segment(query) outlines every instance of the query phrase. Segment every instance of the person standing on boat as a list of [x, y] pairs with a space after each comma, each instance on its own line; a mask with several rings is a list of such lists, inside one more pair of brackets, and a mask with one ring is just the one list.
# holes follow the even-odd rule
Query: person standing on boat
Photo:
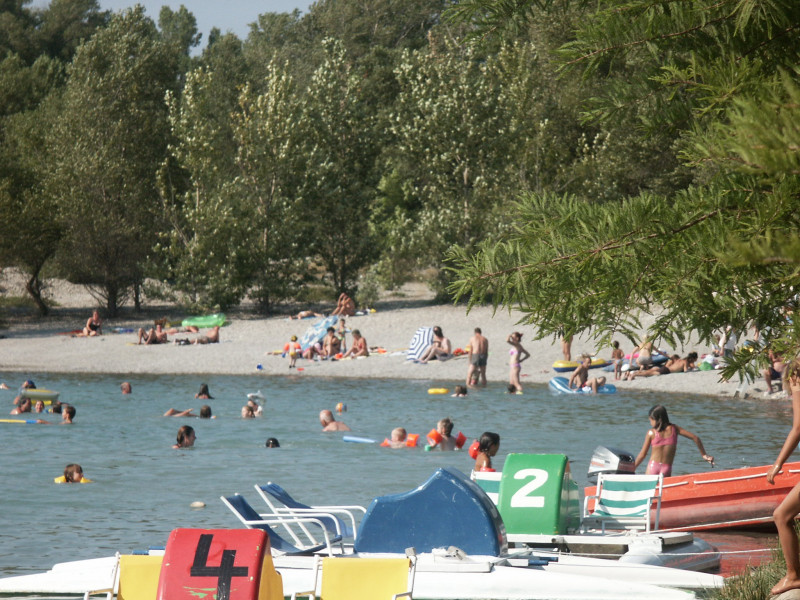
[[666, 408], [661, 405], [656, 405], [650, 409], [649, 414], [650, 423], [652, 428], [647, 432], [643, 446], [635, 461], [634, 468], [638, 467], [647, 455], [648, 450], [652, 449], [649, 463], [646, 472], [648, 474], [663, 474], [666, 478], [672, 474], [672, 466], [677, 446], [677, 438], [679, 434], [694, 441], [701, 453], [702, 458], [714, 466], [713, 456], [707, 455], [701, 439], [695, 434], [674, 424], [670, 423]]
[[[800, 512], [800, 484], [796, 484], [773, 513], [773, 517], [778, 533], [780, 543], [787, 567], [786, 574], [771, 590], [771, 595], [778, 595], [793, 589], [800, 589], [800, 547], [794, 525], [795, 516]], [[773, 484], [776, 477], [780, 474], [782, 466], [792, 453], [800, 441], [800, 358], [796, 358], [784, 369], [784, 389], [791, 390], [793, 416], [792, 427], [775, 462], [766, 474], [768, 484]]]

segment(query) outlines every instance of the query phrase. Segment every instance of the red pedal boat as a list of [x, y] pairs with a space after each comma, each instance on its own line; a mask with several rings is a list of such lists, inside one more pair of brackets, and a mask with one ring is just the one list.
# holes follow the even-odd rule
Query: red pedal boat
[[[720, 529], [774, 528], [772, 513], [794, 485], [800, 482], [800, 461], [784, 464], [773, 486], [766, 481], [766, 474], [771, 465], [689, 474], [664, 478], [659, 523], [659, 530], [694, 531]], [[586, 487], [585, 495], [595, 494], [595, 487]]]

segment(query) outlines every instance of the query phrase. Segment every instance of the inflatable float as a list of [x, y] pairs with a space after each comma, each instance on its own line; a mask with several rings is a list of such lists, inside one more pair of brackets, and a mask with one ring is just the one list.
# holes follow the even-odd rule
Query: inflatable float
[[[558, 393], [569, 394], [577, 394], [592, 393], [591, 388], [571, 389], [569, 386], [569, 380], [565, 377], [558, 376], [551, 379], [549, 383], [550, 389]], [[616, 393], [617, 390], [615, 385], [607, 383], [602, 386], [598, 387], [597, 393], [606, 394], [611, 394]]]
[[35, 388], [28, 388], [20, 391], [20, 396], [23, 398], [28, 398], [32, 400], [51, 400], [49, 401], [57, 400], [59, 396], [59, 392], [51, 390]]
[[[573, 371], [578, 367], [580, 363], [573, 361], [566, 361], [560, 360], [553, 363], [553, 369], [557, 372], [569, 372]], [[609, 361], [599, 358], [594, 358], [589, 368], [600, 368], [608, 365]]]
[[182, 328], [183, 327], [212, 328], [216, 326], [223, 326], [226, 321], [226, 316], [222, 313], [217, 313], [209, 315], [189, 317], [184, 319], [181, 323]]

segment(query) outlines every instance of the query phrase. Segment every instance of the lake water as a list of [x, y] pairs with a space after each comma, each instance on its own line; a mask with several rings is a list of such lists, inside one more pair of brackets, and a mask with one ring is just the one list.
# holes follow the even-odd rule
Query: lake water
[[[0, 526], [0, 577], [40, 571], [62, 561], [95, 557], [163, 545], [173, 527], [234, 527], [239, 523], [218, 498], [240, 491], [258, 507], [254, 484], [274, 480], [300, 500], [312, 504], [367, 504], [374, 496], [410, 490], [421, 483], [439, 466], [451, 465], [468, 473], [473, 463], [466, 452], [450, 453], [386, 449], [377, 444], [343, 443], [341, 433], [321, 433], [317, 413], [345, 402], [348, 411], [337, 418], [349, 424], [354, 434], [382, 441], [396, 425], [423, 437], [445, 415], [471, 440], [487, 429], [501, 434], [501, 446], [494, 465], [499, 470], [509, 452], [564, 453], [571, 457], [573, 473], [581, 487], [587, 484], [586, 474], [592, 453], [598, 443], [638, 453], [648, 427], [647, 412], [656, 402], [667, 405], [671, 420], [701, 436], [720, 468], [768, 464], [776, 458], [792, 419], [787, 401], [721, 399], [709, 397], [636, 394], [555, 396], [543, 387], [528, 386], [524, 396], [508, 395], [500, 384], [459, 398], [427, 394], [434, 381], [360, 380], [250, 376], [242, 377], [63, 375], [32, 376], [40, 388], [59, 390], [62, 401], [77, 406], [74, 426], [0, 424], [0, 452], [5, 475], [0, 510], [5, 515]], [[708, 469], [692, 442], [682, 437], [675, 465], [676, 474]], [[239, 418], [247, 393], [259, 390], [267, 397], [264, 417], [250, 421]], [[53, 480], [71, 462], [80, 463], [93, 485], [54, 485]], [[198, 409], [207, 402], [219, 418], [211, 420], [161, 417], [169, 407]], [[188, 422], [198, 433], [194, 449], [172, 450], [178, 427]], [[714, 538], [733, 548], [763, 547], [772, 537]], [[198, 401], [193, 397], [202, 382], [208, 383], [214, 400]], [[3, 391], [0, 396], [7, 414], [16, 391]], [[133, 385], [133, 395], [122, 396], [118, 384], [127, 378]], [[11, 385], [27, 377], [23, 374], [0, 374]], [[264, 448], [268, 436], [280, 439], [280, 449]], [[193, 510], [190, 503], [204, 501], [206, 508]], [[44, 418], [57, 423], [58, 414]]]

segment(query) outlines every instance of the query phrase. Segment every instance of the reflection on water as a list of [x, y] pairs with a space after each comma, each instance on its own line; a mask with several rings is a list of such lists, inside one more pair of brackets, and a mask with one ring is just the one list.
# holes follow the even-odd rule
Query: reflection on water
[[[238, 491], [257, 501], [252, 485], [273, 479], [295, 496], [310, 503], [368, 503], [373, 496], [409, 490], [424, 481], [437, 466], [452, 465], [468, 473], [472, 463], [467, 454], [385, 449], [375, 444], [344, 443], [341, 434], [321, 434], [317, 414], [343, 401], [349, 410], [338, 418], [349, 424], [356, 435], [382, 440], [396, 425], [423, 436], [445, 415], [471, 440], [487, 429], [501, 434], [501, 448], [494, 464], [499, 471], [508, 452], [566, 453], [570, 458], [574, 475], [583, 487], [591, 454], [598, 443], [637, 453], [648, 426], [647, 413], [652, 404], [665, 403], [674, 422], [700, 435], [721, 469], [772, 463], [790, 426], [790, 410], [787, 402], [646, 394], [555, 396], [543, 387], [527, 389], [524, 396], [508, 395], [500, 384], [462, 398], [426, 394], [429, 387], [442, 387], [442, 381], [345, 380], [293, 377], [33, 375], [38, 386], [61, 391], [61, 399], [78, 407], [75, 426], [0, 425], [5, 481], [0, 503], [3, 518], [0, 552], [0, 576], [37, 571], [60, 561], [92, 557], [164, 544], [168, 533], [176, 526], [229, 527], [237, 523], [218, 498]], [[676, 475], [709, 468], [690, 441], [681, 439], [675, 466]], [[248, 393], [261, 389], [267, 398], [264, 418], [242, 421], [239, 413]], [[70, 461], [80, 463], [93, 485], [54, 485], [53, 480]], [[207, 402], [219, 418], [212, 420], [161, 417], [168, 408], [198, 408]], [[195, 449], [171, 450], [179, 425], [189, 423], [198, 431]], [[207, 382], [215, 399], [201, 402], [193, 397], [202, 382]], [[122, 396], [118, 385], [124, 378], [132, 382], [134, 394]], [[9, 411], [14, 391], [0, 392], [0, 400]], [[5, 374], [0, 379], [13, 383], [28, 378], [26, 374]], [[278, 437], [280, 449], [264, 448], [267, 437]], [[192, 501], [204, 501], [205, 509], [191, 510]]]

